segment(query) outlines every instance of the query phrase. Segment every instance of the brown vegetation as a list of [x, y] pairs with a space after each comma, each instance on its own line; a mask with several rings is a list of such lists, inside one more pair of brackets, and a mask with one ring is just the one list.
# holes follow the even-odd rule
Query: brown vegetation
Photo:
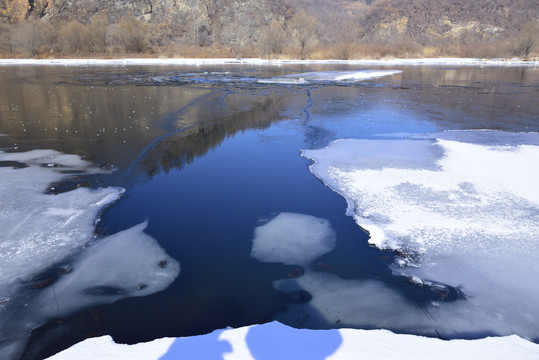
[[103, 0], [81, 1], [55, 0], [0, 0], [0, 57], [113, 57], [145, 55], [183, 57], [243, 57], [260, 56], [268, 59], [277, 57], [325, 59], [330, 58], [345, 59], [395, 57], [458, 56], [469, 57], [514, 57], [530, 58], [537, 55], [539, 10], [533, 0], [519, 0], [508, 3], [503, 0], [281, 0], [157, 0], [150, 2], [143, 0]]

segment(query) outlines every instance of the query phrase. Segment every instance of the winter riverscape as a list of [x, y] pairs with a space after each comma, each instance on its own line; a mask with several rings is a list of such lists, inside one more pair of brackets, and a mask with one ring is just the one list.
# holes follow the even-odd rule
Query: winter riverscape
[[538, 254], [539, 250], [539, 110], [537, 103], [539, 68], [536, 63], [447, 59], [410, 62], [273, 62], [228, 60], [193, 63], [134, 59], [119, 61], [2, 62], [0, 68], [0, 199], [0, 351], [3, 359], [115, 359], [222, 358], [226, 359], [299, 358], [427, 358], [444, 354], [448, 358], [539, 358]]

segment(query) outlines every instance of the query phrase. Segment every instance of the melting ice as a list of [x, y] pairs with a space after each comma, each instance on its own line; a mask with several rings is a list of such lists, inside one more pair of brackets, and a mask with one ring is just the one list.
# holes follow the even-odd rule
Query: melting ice
[[46, 192], [50, 184], [59, 182], [66, 178], [66, 173], [93, 173], [101, 171], [77, 156], [46, 150], [38, 150], [22, 153], [0, 153], [0, 226], [3, 230], [0, 236], [0, 340], [0, 351], [5, 359], [16, 358], [22, 350], [32, 330], [53, 317], [66, 315], [89, 305], [112, 302], [125, 297], [146, 295], [160, 291], [167, 287], [179, 274], [179, 264], [162, 250], [155, 240], [143, 232], [147, 224], [141, 224], [97, 241], [92, 238], [95, 222], [102, 210], [120, 197], [123, 190], [119, 188], [86, 189], [82, 188], [53, 195]]
[[483, 131], [478, 132], [467, 131], [436, 134], [415, 139], [377, 140], [338, 140], [325, 149], [304, 151], [303, 155], [315, 161], [310, 170], [334, 190], [346, 198], [349, 205], [348, 212], [360, 226], [369, 231], [371, 243], [383, 249], [398, 249], [402, 256], [393, 268], [394, 274], [408, 276], [420, 286], [436, 281], [461, 288], [468, 298], [448, 304], [434, 303], [426, 310], [432, 318], [438, 331], [442, 336], [455, 337], [461, 334], [475, 335], [494, 334], [503, 335], [515, 333], [533, 339], [539, 339], [539, 305], [536, 300], [539, 296], [539, 288], [535, 285], [539, 272], [536, 258], [539, 250], [539, 189], [536, 184], [539, 177], [539, 134], [512, 134]]

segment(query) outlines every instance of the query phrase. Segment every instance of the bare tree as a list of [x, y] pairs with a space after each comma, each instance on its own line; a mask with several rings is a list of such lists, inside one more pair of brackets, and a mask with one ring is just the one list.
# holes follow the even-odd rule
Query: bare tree
[[282, 26], [279, 22], [274, 20], [271, 24], [266, 26], [262, 29], [262, 33], [258, 41], [258, 46], [260, 54], [263, 58], [267, 58], [268, 60], [274, 55], [281, 54], [284, 46], [284, 40], [286, 36]]
[[530, 55], [535, 48], [537, 44], [539, 36], [539, 25], [537, 21], [531, 21], [525, 24], [524, 24], [518, 36], [517, 41], [517, 47], [515, 52], [519, 55], [521, 55], [524, 59], [528, 59]]
[[304, 10], [298, 10], [294, 15], [288, 23], [288, 28], [294, 40], [300, 48], [300, 56], [301, 60], [305, 60], [306, 49], [308, 45], [313, 44], [317, 41], [317, 35], [316, 33], [318, 26], [317, 20], [312, 16], [308, 15]]
[[149, 40], [148, 36], [149, 30], [149, 24], [142, 20], [138, 20], [127, 16], [120, 20], [119, 24], [115, 28], [115, 42], [119, 45], [123, 47], [126, 52], [131, 53], [141, 53], [147, 50], [149, 46]]
[[32, 19], [20, 22], [16, 27], [13, 36], [14, 46], [21, 48], [27, 55], [36, 56], [40, 54], [41, 50], [52, 45], [53, 41], [54, 33], [52, 26], [48, 22], [35, 19]]

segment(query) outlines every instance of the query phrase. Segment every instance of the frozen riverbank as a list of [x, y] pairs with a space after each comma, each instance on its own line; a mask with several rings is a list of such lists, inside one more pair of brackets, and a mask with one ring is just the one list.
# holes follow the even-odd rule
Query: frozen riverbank
[[290, 65], [294, 64], [317, 65], [345, 65], [374, 66], [417, 65], [419, 66], [426, 65], [481, 66], [516, 66], [535, 67], [539, 66], [539, 61], [524, 61], [520, 59], [488, 59], [466, 58], [432, 58], [410, 59], [390, 59], [368, 60], [268, 60], [255, 58], [245, 59], [223, 58], [125, 58], [121, 59], [0, 59], [0, 65], [54, 65], [73, 66], [96, 65], [108, 66], [147, 65], [228, 65], [236, 64], [255, 65], [261, 66], [266, 65]]
[[116, 344], [110, 336], [88, 339], [47, 359], [52, 360], [120, 359], [141, 360], [173, 359], [181, 357], [183, 359], [196, 359], [223, 358], [228, 360], [304, 358], [309, 359], [343, 359], [366, 358], [374, 360], [379, 359], [423, 359], [427, 358], [448, 359], [472, 359], [487, 358], [493, 360], [498, 359], [517, 358], [522, 360], [535, 359], [539, 356], [539, 345], [527, 341], [515, 335], [506, 337], [491, 337], [478, 340], [453, 340], [449, 341], [410, 335], [398, 335], [386, 330], [355, 330], [351, 329], [329, 330], [299, 330], [275, 322], [251, 326], [235, 329], [218, 330], [210, 334], [185, 338], [164, 338], [145, 343], [130, 345]]

